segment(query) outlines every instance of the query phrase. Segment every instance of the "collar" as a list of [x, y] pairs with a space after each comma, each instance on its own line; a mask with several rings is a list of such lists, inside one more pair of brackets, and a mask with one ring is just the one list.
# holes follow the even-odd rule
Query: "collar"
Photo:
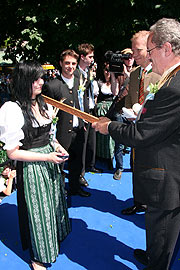
[[180, 62], [176, 64], [171, 67], [163, 73], [162, 77], [165, 77], [166, 76], [177, 67], [180, 66]]
[[88, 69], [87, 67], [84, 71], [78, 64], [78, 68], [85, 78], [87, 78], [88, 70]]
[[145, 69], [147, 74], [151, 72], [152, 72], [152, 65], [151, 62], [148, 66], [147, 65]]
[[72, 78], [69, 79], [65, 77], [61, 74], [61, 76], [64, 81], [68, 86], [71, 90], [72, 89], [74, 85], [74, 76], [73, 74]]

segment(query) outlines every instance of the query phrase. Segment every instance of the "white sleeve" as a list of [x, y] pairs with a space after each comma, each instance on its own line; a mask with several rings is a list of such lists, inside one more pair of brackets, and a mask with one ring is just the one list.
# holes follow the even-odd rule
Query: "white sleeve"
[[0, 141], [1, 141], [5, 144], [4, 148], [5, 150], [9, 150], [13, 149], [17, 146], [21, 146], [23, 144], [19, 141], [24, 138], [24, 134], [22, 128], [24, 124], [24, 118], [21, 109], [18, 105], [18, 104], [14, 102], [8, 101], [0, 108]]
[[0, 177], [0, 192], [3, 192], [6, 188], [5, 184], [4, 183], [4, 179], [1, 175]]
[[98, 84], [96, 80], [93, 80], [93, 86], [94, 96], [98, 96], [99, 94], [99, 89]]

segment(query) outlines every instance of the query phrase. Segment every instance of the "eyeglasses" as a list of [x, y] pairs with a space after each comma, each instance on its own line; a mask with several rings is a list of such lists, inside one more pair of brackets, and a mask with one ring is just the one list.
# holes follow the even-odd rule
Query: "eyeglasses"
[[160, 46], [156, 46], [151, 49], [148, 49], [147, 52], [150, 56], [151, 55], [151, 51]]

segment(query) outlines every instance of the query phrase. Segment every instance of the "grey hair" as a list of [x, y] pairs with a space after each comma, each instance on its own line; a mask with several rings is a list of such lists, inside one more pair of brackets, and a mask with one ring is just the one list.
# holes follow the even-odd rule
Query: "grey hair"
[[159, 47], [161, 47], [164, 43], [168, 42], [170, 43], [172, 47], [172, 51], [173, 51], [175, 55], [180, 55], [180, 24], [177, 20], [169, 18], [163, 18], [159, 20], [156, 23], [150, 27], [150, 32], [153, 34], [152, 39], [151, 41], [157, 45]]

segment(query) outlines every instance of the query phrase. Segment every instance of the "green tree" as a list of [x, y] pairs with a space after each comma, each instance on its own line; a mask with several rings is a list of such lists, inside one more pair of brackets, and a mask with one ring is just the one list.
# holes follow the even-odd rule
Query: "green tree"
[[10, 58], [14, 62], [24, 59], [34, 59], [40, 61], [41, 63], [50, 62], [58, 67], [58, 63], [59, 55], [63, 50], [68, 48], [77, 49], [78, 44], [85, 42], [93, 43], [95, 47], [95, 53], [97, 60], [101, 62], [104, 54], [107, 50], [116, 51], [131, 46], [130, 39], [135, 32], [145, 29], [146, 31], [156, 21], [160, 18], [167, 17], [180, 18], [180, 6], [179, 1], [163, 0], [125, 0], [114, 0], [110, 1], [104, 0], [43, 0], [45, 1], [35, 0], [30, 1], [24, 0], [1, 0], [0, 7], [0, 20], [1, 26], [0, 45], [4, 47], [6, 42], [6, 58]]

